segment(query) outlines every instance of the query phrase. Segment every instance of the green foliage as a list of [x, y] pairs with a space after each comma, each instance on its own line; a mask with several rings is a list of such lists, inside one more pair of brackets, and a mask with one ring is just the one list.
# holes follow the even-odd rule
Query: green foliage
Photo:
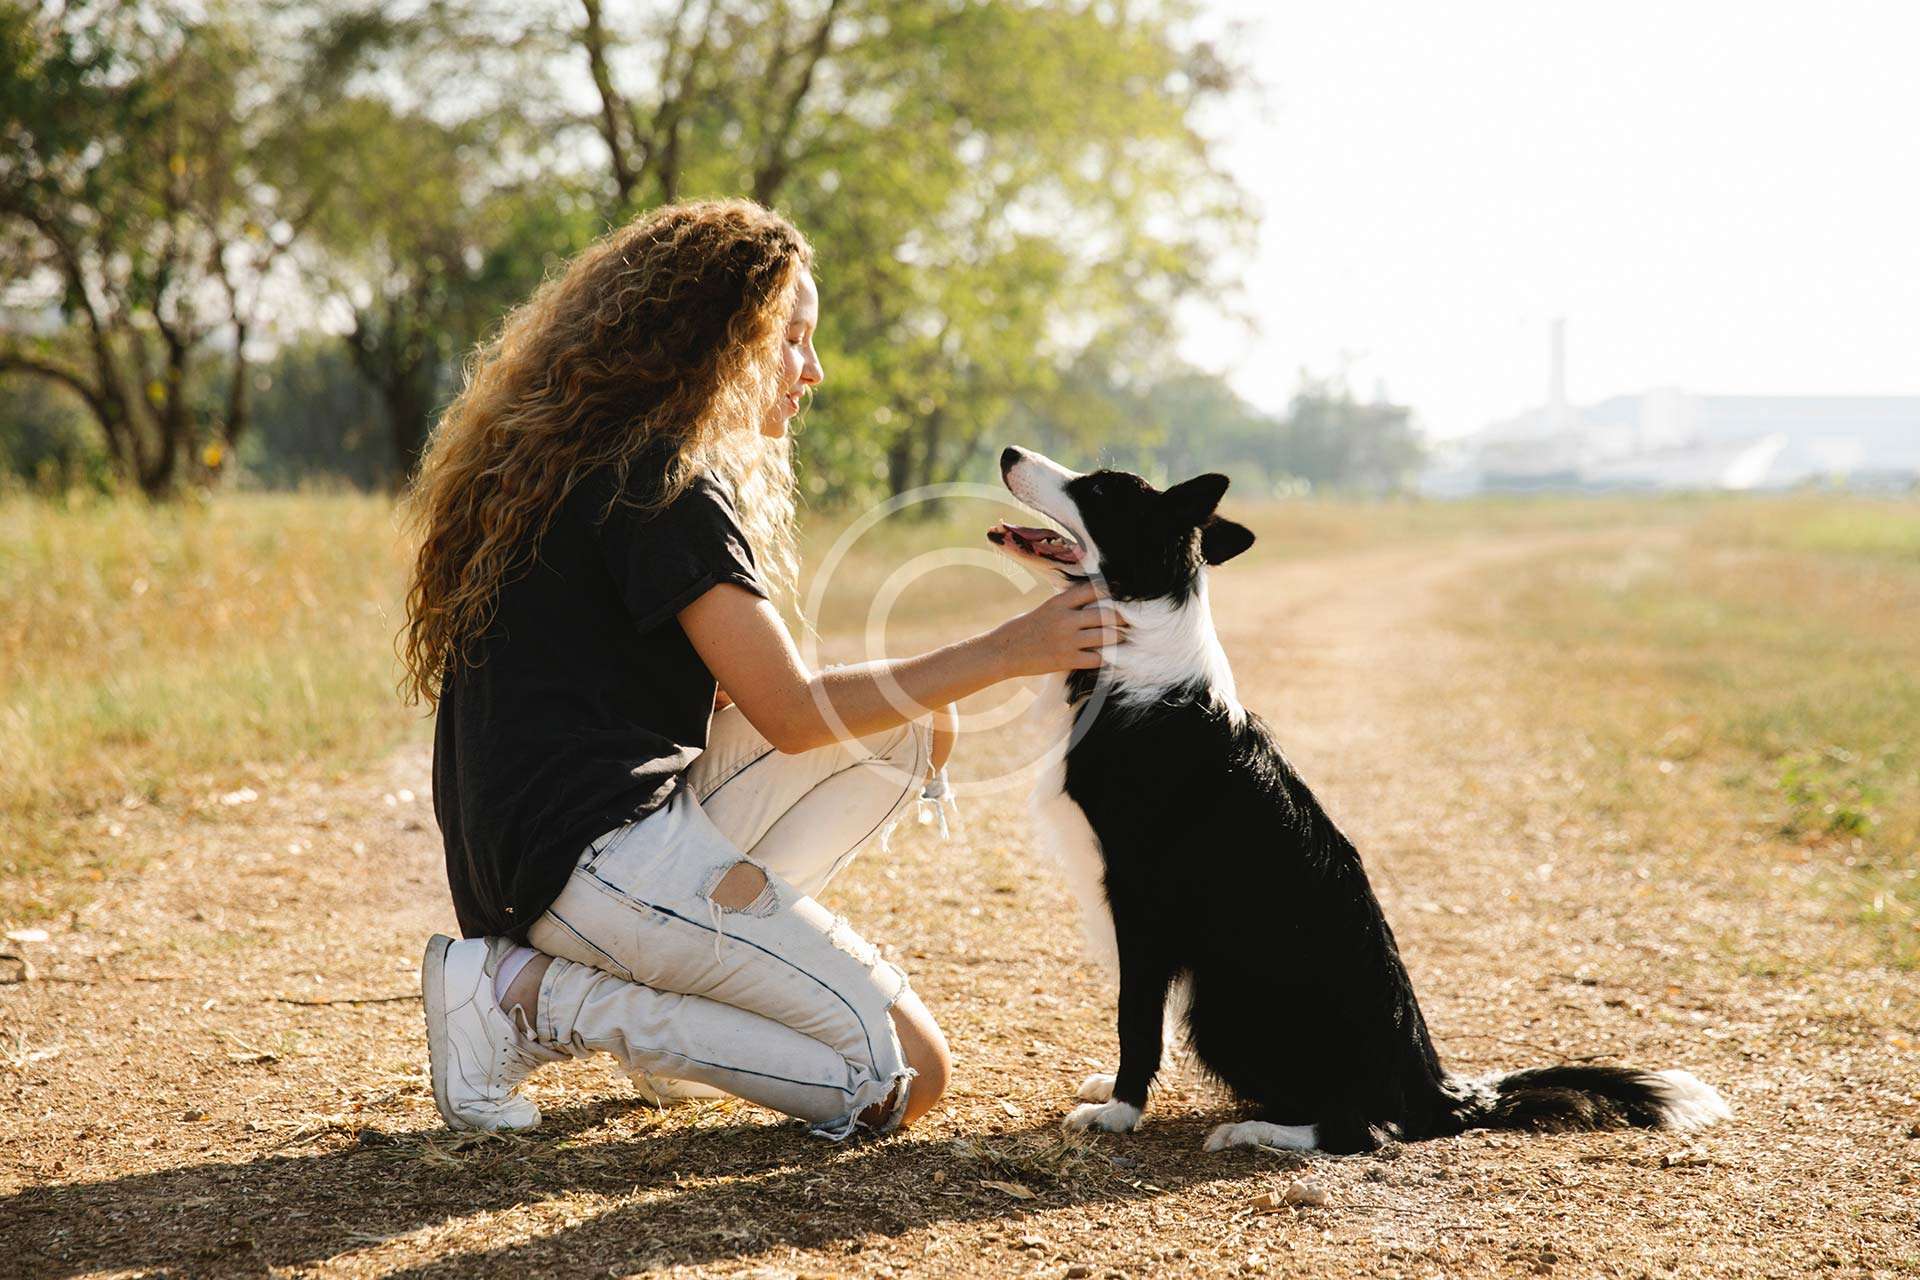
[[[273, 181], [274, 165], [298, 119], [297, 104], [274, 92], [274, 68], [250, 29], [217, 5], [194, 10], [140, 0], [77, 0], [30, 10], [11, 4], [0, 7], [0, 272], [15, 284], [5, 302], [29, 318], [0, 332], [0, 369], [24, 372], [64, 386], [92, 415], [117, 474], [152, 495], [169, 492], [197, 456], [212, 466], [246, 431], [248, 343], [260, 317], [274, 264], [296, 230]], [[219, 367], [218, 387], [209, 390], [206, 370]]]
[[[437, 410], [451, 393], [460, 357], [554, 265], [590, 237], [592, 204], [560, 182], [516, 178], [500, 162], [504, 133], [497, 119], [470, 119], [449, 125], [425, 113], [405, 111], [377, 95], [345, 94], [333, 97], [307, 121], [307, 148], [292, 180], [302, 185], [316, 210], [303, 263], [307, 280], [347, 318], [343, 347], [383, 408], [389, 449], [387, 473], [396, 482], [412, 471]], [[329, 50], [321, 59], [331, 66], [342, 56]]]
[[1021, 412], [1046, 413], [1082, 439], [1125, 436], [1133, 420], [1123, 412], [1062, 411], [1087, 360], [1126, 361], [1143, 382], [1166, 347], [1174, 303], [1214, 281], [1215, 253], [1248, 225], [1237, 190], [1213, 163], [1195, 118], [1239, 80], [1216, 50], [1189, 38], [1189, 6], [1159, 2], [1125, 7], [967, 0], [933, 6], [914, 0], [719, 0], [619, 27], [593, 3], [575, 41], [594, 73], [609, 218], [681, 195], [745, 193], [785, 209], [815, 242], [824, 306], [819, 344], [829, 373], [801, 439], [803, 482], [812, 498], [831, 501], [951, 479]]
[[[1423, 454], [1405, 406], [1357, 402], [1342, 383], [1305, 376], [1286, 416], [1267, 414], [1246, 403], [1219, 376], [1195, 370], [1177, 371], [1141, 388], [1118, 385], [1100, 370], [1076, 370], [1070, 406], [1065, 419], [1037, 409], [1017, 415], [1014, 436], [1077, 462], [1123, 466], [1163, 480], [1176, 480], [1208, 470], [1226, 472], [1242, 497], [1285, 496], [1308, 490], [1376, 494], [1404, 491]], [[1128, 430], [1116, 433], [1090, 429], [1110, 415], [1126, 419]], [[1092, 405], [1078, 421], [1071, 414]]]
[[587, 0], [418, 0], [181, 8], [155, 0], [80, 0], [37, 12], [0, 8], [0, 126], [15, 152], [0, 159], [0, 258], [21, 282], [0, 363], [62, 385], [89, 410], [116, 472], [160, 494], [205, 459], [239, 456], [256, 479], [283, 484], [328, 468], [358, 485], [373, 473], [365, 407], [311, 343], [337, 340], [384, 420], [386, 482], [405, 477], [458, 379], [461, 359], [538, 280], [604, 227], [669, 198], [744, 193], [786, 210], [816, 243], [826, 381], [799, 434], [802, 483], [810, 500], [832, 504], [961, 477], [1013, 437], [1162, 474], [1223, 467], [1257, 493], [1316, 486], [1391, 492], [1418, 459], [1403, 408], [1358, 403], [1337, 383], [1309, 383], [1283, 421], [1250, 410], [1219, 379], [1181, 367], [1171, 355], [1174, 310], [1186, 298], [1227, 294], [1218, 256], [1251, 228], [1239, 191], [1214, 162], [1198, 121], [1241, 89], [1242, 72], [1196, 31], [1187, 0], [1116, 6], [998, 0], [729, 0], [640, 12]]
[[1282, 449], [1292, 472], [1313, 485], [1374, 493], [1392, 492], [1403, 487], [1422, 458], [1422, 448], [1406, 407], [1383, 403], [1361, 403], [1341, 380], [1319, 381], [1308, 378], [1291, 405]]
[[57, 492], [76, 487], [100, 489], [110, 483], [110, 470], [97, 438], [89, 432], [85, 416], [47, 380], [16, 376], [0, 379], [0, 485], [13, 477], [42, 492]]
[[255, 374], [257, 430], [249, 436], [240, 454], [241, 469], [249, 480], [273, 489], [346, 484], [364, 490], [391, 488], [395, 479], [388, 428], [377, 393], [358, 372], [344, 343], [327, 335], [310, 335], [285, 346]]
[[1877, 822], [1873, 806], [1882, 797], [1879, 785], [1860, 768], [1861, 760], [1855, 753], [1831, 746], [1817, 750], [1793, 752], [1782, 759], [1778, 785], [1791, 810], [1782, 828], [1786, 834], [1862, 835]]

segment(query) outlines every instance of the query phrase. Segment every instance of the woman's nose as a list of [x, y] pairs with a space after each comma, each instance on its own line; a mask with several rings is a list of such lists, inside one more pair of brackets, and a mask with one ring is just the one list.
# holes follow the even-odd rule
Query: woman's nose
[[803, 366], [800, 379], [802, 385], [811, 386], [821, 383], [824, 379], [824, 370], [817, 356], [810, 356]]

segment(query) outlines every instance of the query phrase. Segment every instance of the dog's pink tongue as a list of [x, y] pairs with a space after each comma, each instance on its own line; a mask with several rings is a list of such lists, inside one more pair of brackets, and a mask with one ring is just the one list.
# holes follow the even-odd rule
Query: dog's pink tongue
[[1010, 538], [1024, 550], [1041, 557], [1064, 563], [1075, 563], [1081, 559], [1081, 548], [1054, 529], [1000, 524], [989, 530], [989, 538], [997, 542]]

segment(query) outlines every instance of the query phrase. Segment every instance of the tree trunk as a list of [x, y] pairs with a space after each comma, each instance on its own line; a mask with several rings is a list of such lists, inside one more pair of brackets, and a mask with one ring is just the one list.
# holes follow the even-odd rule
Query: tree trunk
[[887, 459], [887, 479], [889, 496], [898, 496], [906, 492], [912, 483], [914, 428], [909, 425], [902, 429], [888, 448]]
[[938, 482], [942, 478], [939, 473], [940, 459], [947, 421], [945, 408], [936, 408], [927, 417], [923, 429], [924, 446], [922, 450], [917, 485], [927, 486]]
[[249, 366], [243, 353], [249, 331], [247, 325], [236, 322], [235, 346], [229, 380], [225, 419], [222, 425], [223, 440], [229, 450], [236, 448], [247, 427], [250, 409], [248, 379]]
[[392, 464], [394, 468], [392, 482], [395, 489], [405, 489], [416, 472], [431, 432], [432, 420], [433, 382], [431, 366], [424, 361], [416, 364], [396, 378], [382, 382], [380, 391], [389, 421]]

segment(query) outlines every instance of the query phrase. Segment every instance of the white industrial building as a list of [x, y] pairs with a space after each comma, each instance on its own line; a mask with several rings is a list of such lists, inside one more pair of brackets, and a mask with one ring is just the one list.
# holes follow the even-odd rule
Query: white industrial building
[[1693, 394], [1673, 387], [1613, 397], [1588, 406], [1569, 406], [1564, 395], [1564, 327], [1554, 323], [1553, 370], [1547, 404], [1442, 446], [1421, 485], [1435, 495], [1542, 490], [1779, 490], [1816, 484], [1887, 493], [1920, 490], [1920, 396], [1729, 396]]

